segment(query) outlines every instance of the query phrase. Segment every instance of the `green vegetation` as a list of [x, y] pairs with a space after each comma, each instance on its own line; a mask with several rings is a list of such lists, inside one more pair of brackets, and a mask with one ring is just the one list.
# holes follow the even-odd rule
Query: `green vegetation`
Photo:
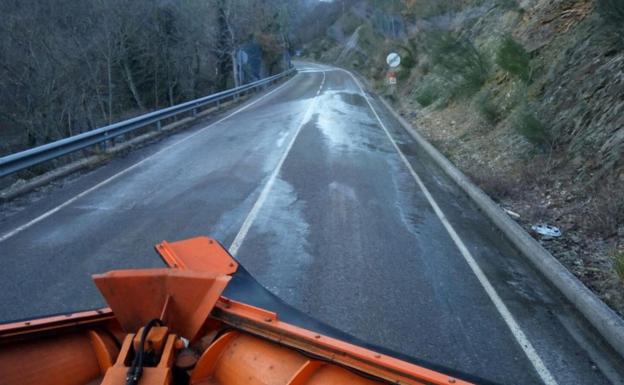
[[518, 4], [517, 0], [498, 0], [496, 4], [500, 6], [504, 9], [518, 9]]
[[405, 55], [402, 59], [401, 61], [400, 68], [397, 74], [398, 78], [398, 80], [402, 82], [407, 80], [410, 76], [411, 75], [411, 71], [414, 67], [416, 63], [415, 62], [413, 58], [409, 55]]
[[[470, 5], [478, 6], [482, 4], [484, 0], [466, 0], [462, 1], [452, 0], [404, 0], [403, 6], [404, 8], [403, 13], [409, 17], [417, 17], [425, 19], [431, 18], [436, 16], [459, 11], [464, 7]], [[386, 3], [390, 4], [393, 2], [387, 1], [381, 1], [380, 3]]]
[[494, 124], [501, 120], [501, 112], [499, 108], [494, 101], [492, 96], [490, 92], [481, 92], [477, 97], [475, 101], [476, 107], [479, 113], [485, 120], [491, 124]]
[[510, 36], [506, 36], [502, 41], [496, 53], [496, 64], [508, 72], [519, 77], [526, 82], [530, 81], [531, 74], [530, 57], [528, 53], [521, 44], [516, 41]]
[[622, 33], [624, 33], [624, 1], [620, 0], [598, 0], [598, 9], [602, 17], [610, 24], [618, 29]]
[[513, 126], [517, 132], [524, 136], [528, 140], [532, 143], [538, 145], [542, 145], [548, 143], [550, 140], [550, 136], [544, 124], [525, 106], [522, 106], [516, 113], [513, 120]]
[[438, 31], [431, 34], [429, 45], [429, 52], [434, 70], [443, 78], [447, 80], [453, 87], [452, 96], [470, 96], [477, 92], [482, 86], [488, 77], [490, 67], [488, 62], [482, 54], [469, 39], [458, 37], [449, 33], [441, 33]]
[[409, 55], [404, 55], [401, 60], [401, 65], [400, 63], [401, 68], [408, 70], [410, 70], [415, 67], [415, 62], [411, 55], [407, 54]]
[[433, 75], [430, 75], [423, 78], [419, 87], [414, 90], [413, 95], [415, 99], [422, 107], [426, 107], [441, 99], [447, 99], [448, 97], [447, 86], [445, 81]]
[[624, 251], [615, 251], [612, 256], [614, 265], [614, 268], [620, 280], [624, 281]]
[[415, 98], [418, 103], [423, 107], [426, 107], [432, 104], [439, 98], [439, 94], [437, 89], [432, 85], [427, 85], [420, 88], [416, 91]]

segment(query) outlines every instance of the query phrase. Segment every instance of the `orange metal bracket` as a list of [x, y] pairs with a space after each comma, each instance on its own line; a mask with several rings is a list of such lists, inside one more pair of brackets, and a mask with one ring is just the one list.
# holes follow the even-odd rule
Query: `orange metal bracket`
[[[171, 365], [172, 367], [177, 336], [173, 334], [169, 334], [166, 338], [160, 360], [157, 366], [153, 367], [145, 367], [140, 384], [161, 385], [167, 385], [172, 382]], [[107, 370], [101, 385], [113, 385], [124, 384], [128, 369], [125, 361], [129, 356], [135, 335], [133, 334], [128, 334], [125, 339], [120, 352], [114, 365]]]
[[95, 324], [101, 324], [104, 322], [116, 322], [114, 315], [109, 308], [103, 308], [101, 309], [93, 310], [74, 313], [63, 315], [47, 317], [37, 319], [0, 324], [0, 343], [13, 338], [18, 338], [18, 336], [49, 331], [55, 331], [61, 328], [75, 327], [80, 326], [87, 326]]
[[238, 264], [222, 246], [217, 241], [203, 236], [180, 241], [172, 242], [163, 241], [156, 246], [156, 250], [170, 267], [188, 270], [218, 273], [228, 275], [233, 273], [238, 269]]
[[231, 277], [224, 275], [217, 275], [210, 273], [166, 268], [162, 269], [120, 270], [93, 276], [94, 281], [112, 310], [123, 329], [127, 332], [134, 332], [154, 318], [161, 318], [173, 332], [190, 340], [194, 339], [208, 317], [218, 299]]

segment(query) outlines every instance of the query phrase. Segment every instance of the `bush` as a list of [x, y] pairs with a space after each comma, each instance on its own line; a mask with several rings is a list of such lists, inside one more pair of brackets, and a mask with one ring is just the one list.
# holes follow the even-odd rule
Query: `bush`
[[624, 32], [624, 1], [620, 0], [598, 0], [598, 9], [602, 17], [610, 24], [618, 28], [622, 32]]
[[526, 107], [522, 107], [516, 114], [513, 120], [513, 125], [516, 131], [522, 135], [533, 144], [542, 145], [550, 142], [550, 136], [546, 128], [540, 120], [531, 112]]
[[422, 107], [426, 107], [432, 104], [444, 96], [443, 86], [440, 84], [439, 79], [429, 78], [425, 78], [420, 87], [416, 89], [414, 95], [415, 99]]
[[531, 73], [530, 62], [530, 57], [528, 53], [521, 44], [517, 42], [511, 37], [507, 36], [502, 41], [496, 53], [496, 63], [502, 68], [512, 74], [516, 75], [526, 82], [530, 80]]
[[410, 77], [412, 70], [415, 66], [415, 62], [413, 58], [408, 54], [403, 56], [401, 60], [400, 66], [397, 72], [397, 80], [401, 82], [406, 81]]
[[455, 97], [460, 95], [467, 96], [471, 95], [479, 90], [486, 80], [489, 72], [489, 64], [481, 53], [470, 40], [463, 38], [457, 37], [449, 33], [442, 33], [438, 32], [433, 32], [428, 45], [432, 64], [437, 72], [450, 83], [456, 85], [453, 93]]
[[461, 5], [454, 0], [408, 0], [404, 2], [404, 12], [407, 17], [412, 18], [417, 18], [428, 19], [443, 14], [461, 9]]
[[492, 96], [490, 92], [486, 92], [480, 94], [476, 99], [475, 103], [476, 103], [477, 110], [484, 119], [491, 124], [494, 124], [500, 121], [501, 116], [501, 112], [498, 106], [494, 102]]
[[504, 9], [518, 9], [518, 4], [517, 0], [498, 0], [497, 3], [500, 6]]
[[423, 107], [427, 107], [433, 103], [438, 99], [438, 95], [434, 92], [436, 91], [431, 87], [423, 87], [417, 91], [415, 98], [418, 103]]
[[402, 57], [400, 65], [402, 69], [410, 70], [415, 67], [416, 62], [414, 60], [411, 55], [408, 54]]
[[620, 280], [624, 281], [624, 251], [615, 251], [612, 256], [614, 265], [614, 269]]

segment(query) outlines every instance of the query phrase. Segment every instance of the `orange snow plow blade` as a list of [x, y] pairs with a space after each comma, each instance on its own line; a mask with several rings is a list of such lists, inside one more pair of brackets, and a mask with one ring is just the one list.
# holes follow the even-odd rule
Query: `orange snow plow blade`
[[[314, 320], [307, 322], [314, 330], [282, 320], [289, 312], [283, 303], [274, 302], [281, 313], [223, 296], [228, 284], [234, 296], [244, 292], [249, 277], [233, 258], [214, 240], [204, 237], [170, 243], [164, 242], [155, 247], [170, 269], [120, 270], [94, 276], [94, 281], [111, 308], [0, 325], [0, 385], [60, 385], [117, 384], [159, 385], [174, 384], [236, 385], [405, 384], [469, 384], [459, 379], [326, 334], [323, 330], [341, 336]], [[271, 294], [248, 295], [259, 303], [271, 299]], [[305, 319], [298, 315], [294, 319]]]

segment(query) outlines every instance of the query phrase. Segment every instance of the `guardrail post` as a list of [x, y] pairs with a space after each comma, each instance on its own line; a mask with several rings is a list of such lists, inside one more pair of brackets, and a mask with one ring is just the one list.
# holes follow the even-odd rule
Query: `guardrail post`
[[156, 123], [156, 128], [159, 132], [162, 128], [161, 122], [159, 119]]
[[[106, 152], [110, 146], [110, 139], [108, 139], [103, 141], [99, 143], [99, 148], [101, 152]], [[114, 140], [114, 139], [115, 138], [111, 139]]]

